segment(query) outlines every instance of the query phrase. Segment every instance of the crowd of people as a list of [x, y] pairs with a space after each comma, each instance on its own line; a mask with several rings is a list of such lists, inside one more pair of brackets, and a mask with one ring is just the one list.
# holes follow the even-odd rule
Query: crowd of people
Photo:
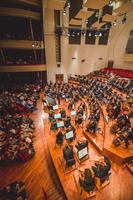
[[27, 199], [27, 195], [25, 187], [25, 184], [22, 182], [15, 182], [11, 183], [12, 184], [6, 186], [5, 188], [1, 189], [0, 190], [0, 198], [3, 200], [8, 200], [6, 199], [15, 200], [25, 200]]
[[18, 160], [25, 161], [30, 158], [35, 154], [35, 151], [33, 145], [34, 130], [35, 128], [33, 120], [29, 117], [29, 114], [36, 110], [37, 101], [39, 98], [40, 86], [36, 85], [24, 85], [23, 87], [19, 87], [18, 91], [14, 89], [1, 92], [0, 97], [0, 161], [1, 165], [4, 165], [11, 162], [12, 161]]
[[28, 55], [24, 57], [21, 56], [17, 57], [16, 56], [11, 58], [7, 56], [6, 57], [5, 61], [3, 63], [1, 59], [1, 63], [0, 64], [3, 65], [27, 65], [34, 64], [32, 65], [37, 64], [43, 64], [44, 60], [43, 59], [39, 59], [36, 61], [34, 56], [33, 55], [29, 56]]
[[[103, 74], [106, 75], [105, 73], [96, 71], [86, 76], [79, 75], [74, 77], [74, 81], [81, 83], [79, 85], [59, 84], [58, 83], [46, 85], [45, 90], [46, 94], [51, 96], [52, 98], [57, 99], [57, 102], [60, 103], [61, 99], [65, 99], [68, 103], [68, 109], [71, 110], [76, 110], [76, 111], [75, 124], [79, 122], [79, 125], [83, 123], [85, 117], [88, 122], [86, 129], [89, 133], [96, 133], [98, 129], [99, 120], [102, 113], [101, 110], [101, 106], [105, 106], [107, 114], [104, 118], [105, 118], [107, 123], [108, 123], [110, 119], [117, 120], [122, 114], [127, 116], [130, 122], [133, 115], [133, 107], [132, 84], [132, 80], [128, 79], [119, 79], [111, 73], [106, 72], [108, 79], [102, 79]], [[79, 110], [74, 108], [76, 108], [76, 104], [79, 100], [83, 103], [79, 106]], [[88, 117], [88, 113], [85, 111], [90, 107], [90, 114]], [[121, 92], [129, 93], [127, 95], [123, 96]], [[130, 125], [128, 130], [125, 130], [130, 133], [131, 125]], [[131, 138], [131, 133], [129, 137], [126, 138]], [[121, 86], [121, 90], [120, 87], [118, 87]], [[112, 131], [112, 126], [111, 129]]]
[[[70, 84], [54, 83], [47, 84], [45, 88], [45, 94], [56, 100], [54, 103], [60, 105], [61, 102], [66, 102], [67, 108], [70, 112], [75, 112], [74, 116], [75, 122], [74, 124], [75, 128], [80, 125], [83, 129], [85, 120], [86, 131], [90, 134], [97, 134], [97, 130], [99, 129], [99, 123], [101, 115], [103, 115], [103, 118], [107, 124], [110, 120], [117, 123], [110, 128], [110, 133], [115, 134], [112, 144], [116, 147], [120, 145], [122, 140], [125, 144], [126, 149], [131, 143], [133, 139], [133, 129], [131, 125], [131, 121], [133, 116], [133, 107], [132, 84], [132, 80], [123, 79], [119, 79], [112, 74], [107, 72], [107, 77], [104, 72], [105, 79], [102, 72], [95, 72], [85, 76], [76, 76], [72, 80], [76, 81], [80, 84], [72, 84], [72, 81]], [[104, 183], [104, 181], [108, 180], [110, 173], [109, 174], [111, 164], [108, 158], [104, 158], [104, 163], [96, 162], [92, 169], [87, 168], [84, 172], [81, 173], [80, 180], [80, 185], [85, 191], [89, 192], [96, 188], [96, 183], [95, 178], [100, 178], [100, 184]], [[56, 143], [62, 146], [64, 138], [63, 129], [58, 130], [57, 122], [61, 120], [57, 119], [54, 119], [55, 110], [51, 110], [49, 115], [51, 122], [51, 130], [56, 131]], [[75, 165], [73, 146], [69, 144], [65, 145], [63, 149], [63, 156], [66, 161], [68, 167]], [[71, 122], [72, 116], [67, 116], [67, 111], [63, 110], [63, 117], [60, 119], [68, 122], [67, 126], [65, 123], [65, 130], [73, 130]], [[104, 106], [106, 111], [106, 117], [102, 110]], [[126, 94], [122, 95], [123, 91]], [[49, 108], [52, 106], [50, 104]], [[62, 117], [61, 110], [60, 112]], [[74, 140], [68, 141], [70, 142]]]
[[[80, 174], [79, 181], [80, 185], [84, 190], [85, 191], [89, 193], [97, 189], [97, 188], [99, 189], [104, 182], [109, 180], [111, 165], [111, 164], [110, 160], [106, 157], [105, 157], [101, 159], [98, 160], [100, 161], [96, 161], [92, 167], [93, 168], [86, 168], [85, 170], [80, 172]], [[98, 180], [99, 178], [99, 182]]]

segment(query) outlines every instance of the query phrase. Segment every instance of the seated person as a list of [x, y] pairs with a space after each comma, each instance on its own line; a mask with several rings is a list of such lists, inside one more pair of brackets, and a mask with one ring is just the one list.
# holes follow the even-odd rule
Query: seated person
[[79, 182], [81, 187], [87, 192], [89, 192], [93, 191], [96, 187], [95, 181], [95, 177], [94, 176], [89, 168], [86, 168], [84, 172], [80, 174]]
[[80, 139], [82, 140], [78, 140], [77, 144], [74, 146], [79, 150], [77, 151], [84, 149], [86, 146], [88, 149], [88, 140], [85, 138]]
[[61, 131], [59, 131], [56, 136], [56, 144], [59, 144], [61, 146], [63, 143], [63, 135]]
[[63, 108], [60, 112], [61, 116], [61, 118], [65, 118], [66, 116], [66, 112]]
[[68, 106], [68, 110], [70, 110], [74, 109], [75, 105], [75, 102], [73, 101], [71, 101]]
[[81, 114], [77, 114], [79, 115], [76, 115], [75, 120], [75, 125], [78, 125], [82, 124], [83, 120], [83, 116]]
[[49, 119], [51, 122], [54, 118], [54, 111], [50, 110], [49, 115]]
[[92, 119], [86, 127], [86, 129], [89, 133], [90, 130], [91, 133], [95, 133], [97, 128], [97, 122], [94, 118], [93, 121]]
[[117, 146], [115, 147], [119, 146], [124, 142], [125, 143], [125, 147], [128, 148], [129, 144], [130, 144], [129, 141], [133, 141], [133, 128], [131, 129], [127, 132], [121, 133], [123, 134], [118, 135], [114, 138], [112, 142], [114, 146]]
[[105, 181], [109, 179], [110, 173], [109, 173], [111, 166], [110, 160], [106, 157], [103, 158], [99, 160], [100, 161], [95, 162], [95, 166], [92, 166], [92, 170], [94, 171], [96, 177], [100, 178], [100, 182], [101, 184], [105, 182]]
[[74, 156], [73, 147], [74, 146], [70, 145], [67, 144], [63, 149], [63, 158], [65, 159], [66, 163], [66, 167], [72, 167], [70, 166], [75, 165], [75, 161]]
[[25, 187], [24, 183], [22, 182], [15, 182], [13, 183], [12, 183], [3, 189], [3, 197], [5, 197], [4, 200], [5, 198], [13, 200], [16, 199], [26, 200], [27, 198]]
[[51, 125], [50, 129], [54, 131], [55, 130], [57, 129], [57, 124], [56, 120], [53, 120], [51, 124]]
[[65, 127], [68, 128], [71, 124], [71, 117], [67, 116], [64, 120]]

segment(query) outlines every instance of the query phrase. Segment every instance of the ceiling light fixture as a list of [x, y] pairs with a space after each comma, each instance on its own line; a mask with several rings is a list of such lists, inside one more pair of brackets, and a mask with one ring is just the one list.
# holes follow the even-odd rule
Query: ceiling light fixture
[[88, 22], [88, 20], [85, 20], [86, 25]]
[[96, 12], [95, 15], [95, 17], [99, 17], [99, 12]]
[[99, 37], [102, 37], [102, 33], [100, 31], [99, 33]]
[[63, 15], [66, 15], [66, 10], [63, 10]]
[[116, 21], [115, 21], [112, 23], [115, 27], [117, 25]]
[[67, 0], [67, 7], [70, 8], [71, 7], [70, 0]]
[[82, 35], [85, 36], [86, 36], [86, 34], [85, 30], [82, 30]]
[[114, 1], [110, 0], [108, 5], [111, 7], [112, 5], [113, 7], [113, 2]]

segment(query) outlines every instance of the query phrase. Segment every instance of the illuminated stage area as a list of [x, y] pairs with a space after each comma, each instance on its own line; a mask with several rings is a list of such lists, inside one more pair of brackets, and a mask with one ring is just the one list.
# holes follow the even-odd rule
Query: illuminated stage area
[[[133, 147], [131, 143], [128, 148], [125, 149], [124, 142], [118, 146], [116, 146], [112, 143], [116, 137], [115, 135], [111, 133], [111, 128], [115, 121], [116, 120], [110, 118], [107, 122], [105, 117], [109, 114], [106, 109], [106, 105], [100, 100], [98, 104], [99, 110], [99, 118], [98, 123], [96, 127], [95, 132], [92, 132], [86, 128], [89, 127], [88, 122], [90, 123], [91, 115], [95, 114], [93, 111], [94, 109], [92, 105], [98, 105], [88, 96], [80, 97], [78, 90], [82, 93], [81, 88], [83, 89], [82, 84], [76, 84], [71, 80], [69, 84], [64, 85], [64, 89], [66, 87], [73, 88], [74, 93], [79, 95], [79, 100], [72, 104], [75, 106], [70, 106], [71, 102], [71, 98], [65, 98], [62, 89], [62, 96], [60, 101], [60, 105], [52, 106], [49, 111], [45, 108], [49, 113], [45, 113], [44, 125], [46, 128], [46, 136], [49, 150], [51, 158], [55, 167], [55, 169], [67, 199], [86, 199], [91, 198], [102, 199], [107, 198], [111, 200], [112, 198], [110, 194], [115, 195], [114, 199], [119, 199], [123, 192], [118, 189], [117, 185], [121, 178], [121, 173], [124, 174], [127, 169], [123, 169], [123, 164], [132, 160], [133, 156]], [[99, 179], [96, 175], [95, 180], [96, 186], [94, 190], [91, 191], [91, 193], [86, 192], [83, 187], [81, 187], [79, 180], [82, 173], [84, 173], [85, 169], [89, 168], [94, 175], [93, 168], [96, 162], [100, 162], [101, 158], [103, 159], [105, 155], [111, 159], [111, 167], [110, 174], [107, 180], [103, 183], [99, 185]], [[73, 148], [74, 162], [71, 167], [67, 167], [67, 160], [66, 162], [63, 152], [67, 145]], [[79, 141], [83, 143], [83, 138], [86, 138], [89, 144], [82, 150], [78, 151], [76, 147]], [[129, 180], [125, 180], [128, 182], [120, 183], [123, 188], [127, 185]], [[61, 141], [58, 142], [58, 134], [62, 134]], [[82, 123], [78, 117], [82, 112]], [[62, 110], [65, 111], [65, 116], [61, 117]], [[120, 198], [125, 200], [126, 195], [126, 190], [124, 196]], [[58, 84], [54, 86], [56, 88], [61, 87]], [[115, 194], [116, 186], [119, 191]], [[83, 112], [81, 111], [84, 106], [85, 104], [85, 108]], [[65, 122], [71, 120], [68, 124]], [[132, 124], [132, 118], [130, 118], [131, 122]], [[72, 127], [74, 127], [74, 133]], [[128, 172], [130, 177], [130, 172]], [[51, 85], [49, 88], [53, 86]], [[120, 173], [116, 173], [119, 171]]]

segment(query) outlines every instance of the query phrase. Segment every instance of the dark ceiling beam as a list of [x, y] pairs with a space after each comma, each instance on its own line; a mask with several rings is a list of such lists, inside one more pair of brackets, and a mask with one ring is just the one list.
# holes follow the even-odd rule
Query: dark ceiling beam
[[80, 9], [82, 9], [83, 1], [84, 0], [76, 0], [76, 3], [75, 0], [70, 0], [70, 5], [71, 5], [69, 9], [69, 21], [76, 16]]

